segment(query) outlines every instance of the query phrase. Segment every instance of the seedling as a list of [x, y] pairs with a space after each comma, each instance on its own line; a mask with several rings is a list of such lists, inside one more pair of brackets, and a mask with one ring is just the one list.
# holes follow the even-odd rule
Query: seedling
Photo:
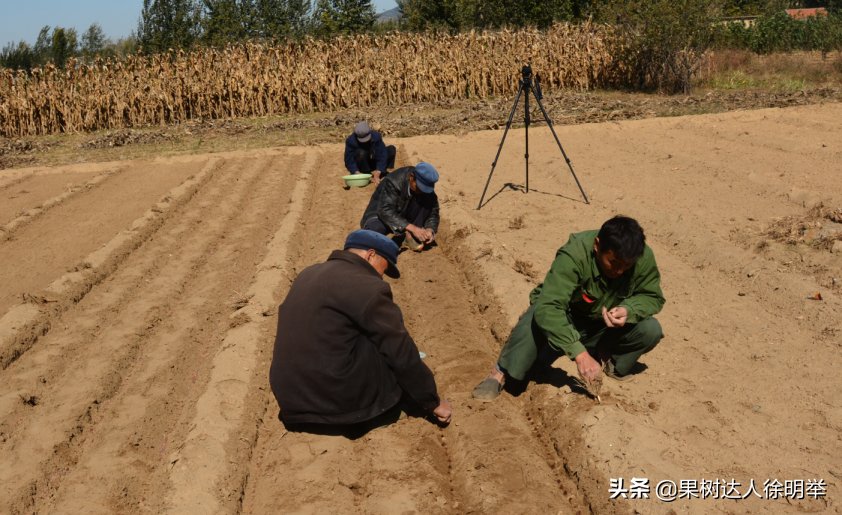
[[603, 362], [600, 372], [593, 381], [589, 381], [582, 376], [574, 378], [578, 384], [580, 386], [587, 391], [587, 393], [597, 400], [597, 402], [601, 404], [601, 392], [603, 384], [605, 368], [606, 366]]

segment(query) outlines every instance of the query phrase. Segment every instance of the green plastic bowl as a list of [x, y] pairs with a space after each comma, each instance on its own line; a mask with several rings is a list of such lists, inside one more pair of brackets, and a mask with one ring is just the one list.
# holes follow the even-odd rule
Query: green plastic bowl
[[347, 186], [363, 187], [368, 185], [372, 177], [372, 174], [354, 174], [350, 175], [342, 176]]

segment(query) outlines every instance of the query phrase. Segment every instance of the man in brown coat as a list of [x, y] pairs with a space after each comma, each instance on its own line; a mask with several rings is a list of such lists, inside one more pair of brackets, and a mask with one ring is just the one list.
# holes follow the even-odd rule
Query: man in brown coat
[[399, 247], [387, 237], [372, 231], [358, 230], [346, 237], [345, 250], [334, 250], [326, 262], [308, 267], [299, 274], [279, 310], [278, 328], [270, 374], [270, 383], [281, 410], [280, 418], [289, 429], [310, 431], [313, 425], [344, 426], [350, 429], [364, 427], [373, 420], [400, 414], [399, 403], [403, 395], [408, 397], [442, 423], [449, 423], [451, 415], [450, 402], [439, 398], [433, 374], [421, 360], [418, 349], [404, 326], [401, 311], [393, 301], [389, 284], [381, 279], [384, 272], [391, 277], [400, 277], [396, 265]]

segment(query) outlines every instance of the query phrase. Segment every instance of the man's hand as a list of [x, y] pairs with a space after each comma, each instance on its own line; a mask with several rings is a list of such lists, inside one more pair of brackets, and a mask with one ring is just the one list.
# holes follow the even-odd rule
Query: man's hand
[[434, 415], [435, 415], [439, 422], [446, 424], [450, 423], [452, 414], [452, 407], [449, 401], [442, 399], [438, 407], [432, 411]]
[[576, 356], [573, 360], [576, 362], [579, 374], [584, 379], [589, 382], [593, 382], [601, 372], [602, 368], [600, 364], [586, 351]]
[[378, 186], [379, 185], [381, 181], [380, 176], [381, 178], [381, 172], [376, 170], [372, 172], [373, 179], [376, 186]]
[[426, 233], [426, 239], [422, 242], [425, 243], [432, 243], [435, 239], [435, 234], [433, 230], [431, 229], [423, 229]]
[[610, 328], [623, 327], [627, 321], [628, 315], [626, 308], [618, 306], [609, 311], [603, 306], [602, 315], [606, 324]]
[[428, 239], [427, 234], [427, 229], [420, 228], [412, 224], [406, 226], [406, 231], [410, 233], [416, 240], [422, 243], [426, 243]]

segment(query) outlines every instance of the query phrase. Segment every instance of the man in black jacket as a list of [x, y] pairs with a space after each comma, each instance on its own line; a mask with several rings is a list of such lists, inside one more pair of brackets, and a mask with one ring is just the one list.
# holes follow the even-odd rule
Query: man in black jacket
[[346, 168], [350, 174], [365, 173], [370, 173], [377, 186], [390, 168], [394, 168], [396, 153], [395, 145], [386, 146], [380, 133], [372, 130], [366, 122], [360, 122], [354, 127], [354, 132], [346, 140], [344, 159]]
[[438, 173], [431, 164], [423, 162], [415, 166], [403, 167], [389, 174], [375, 190], [361, 220], [361, 228], [371, 230], [384, 235], [395, 233], [397, 242], [406, 243], [412, 250], [421, 251], [425, 245], [432, 243], [435, 239], [439, 223], [439, 204], [433, 187], [439, 178]]
[[388, 238], [370, 231], [358, 230], [346, 237], [345, 250], [334, 251], [326, 262], [308, 267], [299, 274], [279, 310], [278, 328], [270, 374], [270, 383], [280, 408], [280, 418], [289, 430], [314, 431], [313, 427], [342, 426], [350, 430], [368, 427], [367, 423], [394, 414], [400, 415], [399, 400], [405, 394], [443, 423], [451, 421], [450, 402], [439, 398], [433, 374], [421, 360], [418, 349], [404, 326], [401, 311], [393, 301], [390, 285], [381, 279], [384, 272], [391, 277], [400, 276], [396, 266], [398, 246]]

